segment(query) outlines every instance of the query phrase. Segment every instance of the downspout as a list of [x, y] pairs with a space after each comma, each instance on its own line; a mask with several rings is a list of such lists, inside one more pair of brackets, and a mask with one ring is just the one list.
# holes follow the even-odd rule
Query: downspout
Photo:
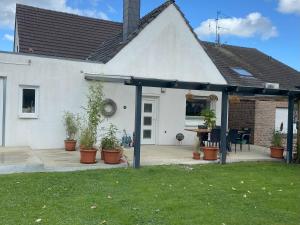
[[6, 146], [5, 145], [5, 137], [6, 137], [5, 133], [6, 129], [6, 97], [7, 81], [7, 77], [0, 77], [3, 81], [3, 101], [2, 118], [2, 147]]

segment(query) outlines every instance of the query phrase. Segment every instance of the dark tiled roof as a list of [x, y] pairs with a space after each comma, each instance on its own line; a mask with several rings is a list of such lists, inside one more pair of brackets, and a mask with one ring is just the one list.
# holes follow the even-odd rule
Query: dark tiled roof
[[103, 42], [111, 38], [121, 31], [122, 27], [122, 23], [115, 22], [91, 18], [60, 12], [42, 9], [24, 5], [17, 4], [16, 9], [16, 17], [18, 26], [19, 42], [19, 51], [25, 53], [31, 52], [31, 53], [50, 56], [54, 56], [79, 59], [85, 59]]
[[[232, 85], [245, 86], [261, 87], [266, 83], [279, 83], [281, 89], [295, 89], [295, 86], [300, 86], [300, 73], [288, 66], [278, 61], [254, 48], [238, 47], [240, 46], [223, 45], [219, 46], [213, 43], [209, 42], [202, 42], [202, 44], [207, 53], [215, 64], [228, 83]], [[250, 72], [254, 77], [241, 77], [231, 69], [231, 67], [239, 67], [244, 69]]]
[[169, 0], [164, 3], [146, 15], [142, 18], [141, 18], [139, 26], [133, 33], [129, 35], [128, 39], [124, 42], [123, 43], [123, 38], [122, 31], [114, 37], [113, 38], [102, 43], [95, 52], [92, 53], [88, 58], [88, 60], [97, 61], [105, 63], [109, 61], [111, 59], [128, 43], [133, 39], [150, 23], [161, 13], [170, 5], [174, 3], [174, 0]]

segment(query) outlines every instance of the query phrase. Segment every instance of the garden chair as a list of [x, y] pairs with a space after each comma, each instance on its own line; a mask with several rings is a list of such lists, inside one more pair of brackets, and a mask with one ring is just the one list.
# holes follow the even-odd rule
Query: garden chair
[[242, 132], [241, 139], [242, 145], [244, 141], [247, 145], [248, 143], [248, 151], [250, 151], [250, 144], [251, 132], [251, 128], [242, 128], [243, 134]]
[[235, 146], [235, 154], [236, 152], [236, 144], [240, 144], [240, 151], [242, 151], [241, 137], [240, 136], [237, 129], [230, 129], [228, 133], [228, 138], [230, 145], [230, 150], [233, 143]]

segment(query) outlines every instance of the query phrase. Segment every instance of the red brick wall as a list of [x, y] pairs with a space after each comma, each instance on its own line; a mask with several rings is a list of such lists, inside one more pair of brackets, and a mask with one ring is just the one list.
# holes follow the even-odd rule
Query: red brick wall
[[228, 128], [240, 129], [245, 128], [250, 128], [251, 130], [251, 137], [250, 142], [253, 143], [254, 139], [255, 119], [255, 100], [242, 99], [241, 98], [239, 103], [231, 102], [229, 103], [228, 124]]

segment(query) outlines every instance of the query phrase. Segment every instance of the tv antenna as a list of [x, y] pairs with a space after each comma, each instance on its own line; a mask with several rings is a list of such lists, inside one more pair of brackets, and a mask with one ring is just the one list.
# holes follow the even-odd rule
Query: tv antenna
[[215, 20], [215, 33], [216, 37], [215, 41], [217, 45], [220, 45], [221, 40], [220, 39], [220, 32], [221, 26], [220, 28], [219, 23], [221, 12], [222, 11], [217, 11], [217, 16]]

